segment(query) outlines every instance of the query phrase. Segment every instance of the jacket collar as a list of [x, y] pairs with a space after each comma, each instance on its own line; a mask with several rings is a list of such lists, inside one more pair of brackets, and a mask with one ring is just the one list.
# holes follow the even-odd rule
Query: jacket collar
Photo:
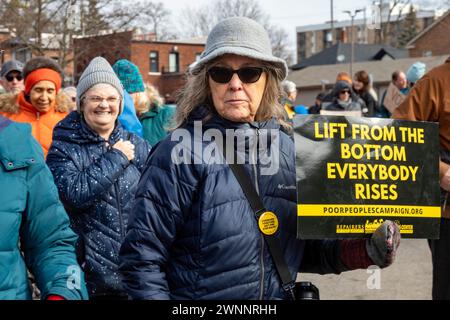
[[141, 115], [140, 119], [152, 118], [155, 117], [160, 113], [161, 109], [159, 106], [157, 106], [152, 109], [148, 111]]
[[0, 162], [7, 171], [13, 170], [25, 167], [38, 162], [42, 162], [43, 159], [36, 158], [36, 154], [33, 153], [31, 133], [31, 126], [28, 124], [15, 123], [0, 115], [0, 132], [2, 139], [0, 139]]
[[280, 125], [276, 119], [274, 118], [265, 121], [239, 122], [235, 122], [225, 119], [218, 114], [211, 106], [205, 105], [197, 108], [192, 112], [188, 119], [186, 123], [187, 126], [192, 126], [194, 123], [194, 121], [202, 121], [204, 129], [214, 128], [224, 132], [228, 129], [244, 129], [242, 130], [251, 129], [280, 129]]
[[[17, 94], [7, 93], [0, 95], [0, 112], [15, 114], [19, 113], [23, 107], [20, 103], [20, 99], [24, 101], [26, 105], [26, 110], [36, 114], [37, 110], [28, 102], [27, 102], [23, 96], [24, 92], [21, 92]], [[53, 108], [56, 112], [67, 113], [70, 105], [70, 101], [68, 97], [61, 90], [56, 96], [55, 103]], [[19, 97], [22, 96], [22, 98]]]
[[[67, 141], [74, 142], [80, 144], [96, 142], [105, 142], [105, 140], [96, 132], [90, 128], [80, 113], [76, 111], [72, 111], [67, 117], [65, 117], [62, 121], [58, 123], [54, 130], [54, 139]], [[119, 121], [116, 119], [115, 127], [113, 131], [110, 136], [109, 142], [117, 142], [122, 135], [123, 129]]]

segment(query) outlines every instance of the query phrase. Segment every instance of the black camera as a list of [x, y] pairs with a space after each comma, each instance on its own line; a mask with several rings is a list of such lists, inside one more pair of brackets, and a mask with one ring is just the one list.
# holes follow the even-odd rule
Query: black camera
[[320, 300], [319, 290], [315, 285], [308, 281], [304, 281], [302, 282], [296, 282], [295, 285], [295, 299], [298, 300]]

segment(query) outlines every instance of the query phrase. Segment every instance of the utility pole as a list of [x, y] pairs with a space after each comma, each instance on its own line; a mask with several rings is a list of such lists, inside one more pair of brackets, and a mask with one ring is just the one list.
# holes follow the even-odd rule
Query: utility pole
[[354, 28], [353, 30], [354, 24], [354, 19], [357, 14], [362, 11], [364, 11], [361, 9], [356, 9], [352, 15], [352, 12], [347, 10], [342, 12], [349, 14], [349, 15], [351, 19], [351, 52], [350, 71], [350, 75], [353, 76], [352, 65], [353, 65], [354, 57]]
[[367, 37], [368, 39], [367, 23], [366, 11], [366, 7], [365, 6], [363, 10], [364, 14], [364, 44], [367, 44], [368, 42]]
[[331, 33], [332, 37], [331, 41], [331, 45], [333, 45], [333, 43], [335, 36], [334, 25], [333, 8], [333, 0], [330, 0], [330, 5], [331, 21], [330, 19], [331, 23]]
[[380, 44], [384, 42], [384, 37], [383, 32], [384, 34], [383, 27], [383, 9], [383, 2], [384, 1], [380, 0], [380, 31], [379, 29], [380, 33], [379, 40], [381, 41], [379, 42]]

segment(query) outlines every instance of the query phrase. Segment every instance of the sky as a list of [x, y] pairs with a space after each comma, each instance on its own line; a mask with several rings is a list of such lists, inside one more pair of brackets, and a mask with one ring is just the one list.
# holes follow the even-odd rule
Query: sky
[[[257, 0], [264, 11], [270, 16], [272, 24], [281, 26], [287, 31], [292, 41], [295, 39], [295, 29], [297, 26], [322, 23], [330, 19], [330, 0]], [[348, 19], [348, 15], [342, 12], [344, 10], [351, 10], [358, 9], [366, 5], [369, 6], [372, 1], [368, 0], [333, 0], [334, 16], [334, 20], [343, 20]], [[164, 5], [168, 10], [172, 12], [172, 18], [175, 18], [187, 6], [193, 8], [199, 7], [208, 3], [208, 0], [193, 0], [189, 1], [181, 0], [164, 0]]]
[[[330, 15], [331, 0], [257, 0], [264, 12], [270, 16], [270, 22], [274, 25], [280, 26], [287, 32], [292, 52], [296, 52], [296, 27], [312, 24], [318, 24], [330, 21], [331, 13]], [[348, 10], [352, 11], [367, 6], [369, 7], [372, 2], [371, 0], [333, 0], [334, 16], [334, 20], [349, 20], [348, 15], [341, 11]], [[163, 4], [171, 13], [172, 19], [176, 21], [176, 17], [181, 15], [182, 10], [188, 7], [193, 8], [197, 8], [208, 4], [209, 0], [193, 0], [189, 1], [183, 0], [164, 0]], [[355, 18], [362, 18], [362, 12], [361, 14]]]
[[[339, 21], [350, 20], [350, 16], [342, 11], [347, 10], [353, 12], [357, 9], [367, 8], [367, 18], [370, 19], [371, 5], [375, 0], [256, 0], [259, 4], [265, 13], [269, 15], [271, 24], [281, 27], [288, 33], [290, 48], [293, 53], [296, 51], [296, 27], [314, 24], [320, 24], [331, 20], [331, 1], [333, 2], [333, 19]], [[157, 2], [162, 1], [166, 9], [170, 10], [172, 21], [176, 21], [177, 16], [181, 16], [182, 10], [189, 7], [194, 9], [208, 4], [211, 0], [152, 0]], [[445, 2], [450, 4], [450, 0], [412, 0], [412, 3], [416, 4], [420, 2], [422, 5], [427, 4], [429, 8], [435, 8]], [[362, 11], [354, 19], [361, 19], [365, 16]]]

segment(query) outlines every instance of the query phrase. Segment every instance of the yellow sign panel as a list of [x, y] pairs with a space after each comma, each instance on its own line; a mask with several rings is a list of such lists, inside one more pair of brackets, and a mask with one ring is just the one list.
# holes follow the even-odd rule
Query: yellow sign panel
[[273, 235], [278, 229], [278, 221], [277, 217], [273, 212], [267, 211], [260, 216], [258, 223], [260, 229], [263, 234], [268, 235]]
[[337, 217], [368, 216], [372, 215], [390, 217], [388, 216], [397, 217], [406, 217], [429, 218], [440, 218], [441, 212], [441, 208], [438, 206], [413, 206], [391, 205], [364, 205], [356, 204], [352, 205], [330, 204], [319, 204], [315, 205], [305, 204], [299, 204], [297, 213], [299, 217], [316, 217], [320, 216], [325, 217]]

